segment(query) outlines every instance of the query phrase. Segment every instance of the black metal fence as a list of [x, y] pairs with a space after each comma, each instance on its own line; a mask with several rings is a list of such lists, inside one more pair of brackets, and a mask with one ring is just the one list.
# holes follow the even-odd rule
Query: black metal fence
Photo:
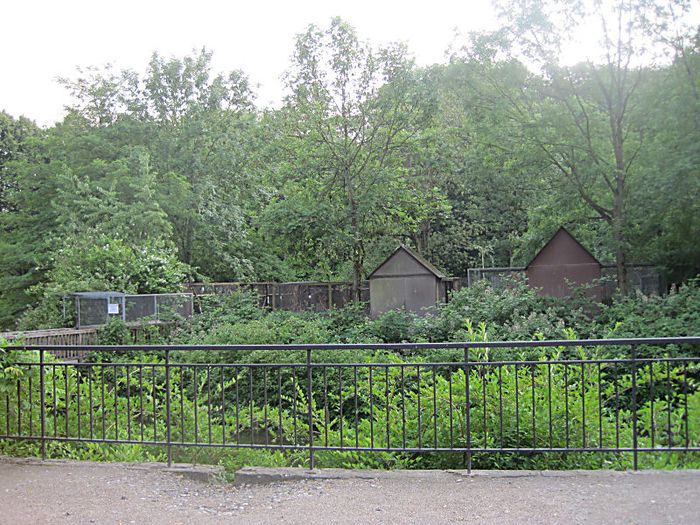
[[307, 451], [309, 467], [313, 468], [316, 452], [386, 453], [408, 455], [442, 452], [462, 454], [469, 470], [475, 454], [590, 453], [628, 455], [636, 470], [640, 453], [695, 453], [700, 451], [700, 337], [675, 338], [562, 341], [344, 345], [81, 347], [72, 349], [95, 352], [90, 362], [60, 362], [48, 352], [67, 347], [8, 347], [5, 352], [19, 352], [17, 361], [0, 376], [0, 438], [36, 442], [44, 456], [48, 442], [153, 445], [163, 447], [170, 463], [174, 447], [228, 447]]

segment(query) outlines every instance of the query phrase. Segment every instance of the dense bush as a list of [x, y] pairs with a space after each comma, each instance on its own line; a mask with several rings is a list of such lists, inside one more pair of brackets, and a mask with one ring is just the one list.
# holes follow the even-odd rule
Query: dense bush
[[700, 279], [694, 279], [677, 288], [672, 288], [667, 296], [647, 296], [640, 294], [617, 298], [611, 304], [602, 306], [592, 322], [596, 334], [601, 335], [612, 331], [616, 337], [661, 337], [700, 335]]

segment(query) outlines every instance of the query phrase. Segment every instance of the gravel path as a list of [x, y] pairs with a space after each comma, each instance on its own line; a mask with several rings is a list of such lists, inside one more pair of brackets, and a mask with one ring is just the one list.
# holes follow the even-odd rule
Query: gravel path
[[687, 524], [700, 523], [700, 471], [622, 473], [605, 471], [585, 472], [479, 473], [468, 477], [462, 472], [427, 471], [397, 472], [358, 471], [337, 479], [311, 479], [242, 486], [194, 481], [150, 465], [139, 465], [78, 462], [43, 462], [0, 457], [0, 524], [150, 524], [293, 523], [316, 524], [427, 523], [482, 523], [519, 524], [538, 523]]

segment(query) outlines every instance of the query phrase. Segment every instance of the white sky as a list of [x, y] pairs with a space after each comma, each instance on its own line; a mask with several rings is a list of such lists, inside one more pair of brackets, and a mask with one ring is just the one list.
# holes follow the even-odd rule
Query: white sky
[[0, 108], [15, 116], [22, 114], [45, 126], [63, 118], [63, 106], [70, 100], [64, 88], [56, 84], [56, 76], [74, 77], [76, 66], [112, 64], [118, 69], [144, 70], [152, 53], [157, 50], [164, 57], [181, 57], [203, 46], [214, 53], [213, 66], [216, 71], [243, 70], [257, 88], [258, 105], [265, 106], [279, 102], [284, 92], [280, 77], [288, 65], [295, 36], [312, 23], [327, 27], [332, 16], [340, 16], [356, 28], [360, 37], [378, 45], [398, 40], [406, 42], [420, 65], [444, 61], [444, 53], [454, 38], [455, 28], [465, 35], [471, 31], [495, 29], [496, 19], [489, 0], [434, 0], [428, 3], [390, 0], [296, 0], [280, 1], [152, 0], [122, 0], [118, 2], [99, 0], [6, 0], [2, 10], [0, 85]]
[[112, 64], [118, 69], [144, 70], [152, 53], [156, 50], [165, 57], [185, 55], [204, 46], [213, 52], [213, 66], [218, 71], [243, 70], [254, 84], [261, 85], [256, 91], [259, 106], [280, 101], [283, 91], [280, 76], [288, 66], [295, 35], [301, 33], [310, 22], [326, 28], [333, 16], [340, 16], [356, 28], [360, 37], [379, 44], [395, 41], [405, 41], [420, 64], [441, 62], [457, 26], [463, 32], [494, 27], [495, 23], [489, 0], [434, 0], [430, 4], [375, 0], [298, 0], [274, 2], [270, 1], [162, 0], [123, 0], [116, 2], [93, 0], [7, 0], [2, 9], [2, 30], [0, 34], [0, 47], [3, 51], [0, 85], [0, 107], [14, 116], [25, 115], [46, 126], [63, 117], [63, 107], [69, 100], [67, 93], [55, 80], [57, 76], [72, 77], [76, 75], [76, 66]]

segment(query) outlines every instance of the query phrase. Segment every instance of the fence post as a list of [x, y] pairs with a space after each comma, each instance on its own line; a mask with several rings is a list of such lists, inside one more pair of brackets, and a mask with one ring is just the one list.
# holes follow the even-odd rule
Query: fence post
[[314, 459], [313, 436], [313, 414], [312, 391], [312, 379], [311, 356], [311, 349], [307, 347], [306, 369], [307, 367], [307, 395], [308, 415], [309, 437], [309, 449], [310, 469], [314, 470]]
[[638, 439], [637, 416], [637, 384], [636, 386], [637, 375], [636, 345], [632, 344], [631, 347], [632, 371], [632, 417], [633, 429], [632, 427], [633, 435], [633, 468], [636, 472], [638, 469]]
[[[45, 396], [45, 382], [44, 359], [44, 349], [39, 349], [40, 371], [40, 400], [41, 434], [41, 454], [42, 460], [46, 460], [46, 419]], [[79, 413], [77, 417], [80, 417]]]
[[165, 380], [166, 398], [166, 432], [167, 454], [167, 460], [168, 468], [172, 466], [171, 422], [170, 420], [171, 412], [171, 403], [170, 380], [170, 362], [169, 355], [170, 351], [166, 348], [165, 353], [165, 368], [166, 376]]
[[465, 346], [464, 351], [465, 373], [465, 393], [466, 415], [466, 444], [467, 450], [465, 460], [468, 473], [471, 474], [472, 459], [471, 454], [471, 437], [470, 414], [471, 407], [470, 398], [470, 387], [469, 368], [468, 364], [469, 360], [469, 348]]

